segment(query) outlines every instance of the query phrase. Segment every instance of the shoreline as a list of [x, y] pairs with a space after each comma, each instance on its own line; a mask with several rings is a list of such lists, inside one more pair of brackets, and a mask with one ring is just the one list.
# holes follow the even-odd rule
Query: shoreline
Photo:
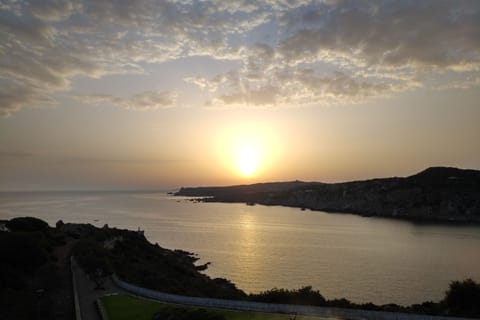
[[294, 205], [276, 204], [269, 204], [257, 202], [247, 202], [239, 200], [237, 201], [230, 201], [217, 199], [213, 196], [206, 197], [196, 196], [188, 196], [177, 194], [168, 194], [174, 197], [182, 197], [186, 200], [194, 203], [198, 202], [207, 203], [241, 204], [248, 206], [254, 206], [258, 205], [268, 207], [280, 207], [293, 208], [302, 211], [321, 212], [329, 214], [348, 215], [352, 215], [367, 218], [378, 218], [392, 220], [409, 222], [413, 224], [420, 225], [458, 226], [473, 226], [477, 227], [480, 226], [480, 219], [470, 220], [465, 219], [457, 220], [432, 218], [408, 216], [396, 215], [398, 216], [384, 215], [379, 215], [364, 213], [360, 211], [349, 211], [333, 209], [318, 209]]

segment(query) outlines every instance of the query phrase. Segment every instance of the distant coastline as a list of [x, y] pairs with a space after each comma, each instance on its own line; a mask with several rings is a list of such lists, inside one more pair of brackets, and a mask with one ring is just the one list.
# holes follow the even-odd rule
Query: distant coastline
[[173, 195], [180, 196], [203, 197], [195, 200], [206, 202], [247, 203], [246, 204], [278, 205], [318, 211], [356, 214], [364, 216], [372, 216], [403, 219], [419, 222], [437, 222], [453, 224], [464, 223], [480, 223], [480, 171], [476, 170], [452, 168], [448, 167], [431, 167], [414, 175], [406, 177], [396, 177], [337, 183], [305, 182], [299, 181], [262, 183], [247, 185], [216, 187], [183, 187]]

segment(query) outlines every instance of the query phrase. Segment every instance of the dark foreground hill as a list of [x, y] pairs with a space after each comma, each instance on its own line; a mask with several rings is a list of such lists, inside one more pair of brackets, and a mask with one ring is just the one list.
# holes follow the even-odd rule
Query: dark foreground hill
[[42, 319], [46, 320], [61, 319], [74, 319], [73, 300], [70, 266], [70, 257], [72, 253], [84, 270], [101, 286], [102, 279], [115, 272], [121, 279], [134, 284], [156, 290], [191, 296], [197, 296], [279, 303], [300, 304], [397, 312], [407, 312], [470, 317], [480, 318], [480, 285], [470, 279], [460, 282], [456, 281], [452, 282], [443, 300], [438, 302], [429, 301], [409, 306], [390, 304], [379, 306], [371, 303], [357, 304], [344, 298], [329, 300], [323, 297], [320, 292], [307, 286], [297, 290], [274, 289], [256, 294], [247, 295], [226, 279], [212, 279], [199, 271], [206, 269], [206, 265], [195, 265], [196, 257], [191, 253], [179, 250], [169, 250], [149, 242], [140, 231], [123, 230], [109, 227], [97, 228], [89, 224], [65, 224], [59, 220], [54, 229], [45, 222], [36, 218], [26, 217], [0, 222], [0, 319]]
[[123, 230], [106, 226], [97, 228], [89, 224], [65, 224], [60, 221], [52, 228], [44, 221], [31, 217], [23, 217], [0, 222], [0, 319], [45, 319], [74, 319], [72, 276], [70, 270], [70, 256], [73, 254], [78, 262], [92, 278], [100, 284], [110, 274], [115, 273], [124, 280], [147, 288], [186, 295], [236, 299], [243, 299], [247, 295], [226, 279], [213, 279], [199, 271], [206, 269], [207, 265], [196, 265], [197, 258], [191, 253], [180, 250], [170, 250], [149, 242], [140, 231]]
[[209, 187], [181, 188], [175, 195], [203, 197], [202, 201], [213, 202], [243, 202], [251, 204], [279, 205], [331, 212], [342, 212], [373, 216], [403, 218], [415, 220], [471, 222], [480, 222], [480, 171], [443, 167], [433, 167], [408, 177], [397, 177], [329, 184], [325, 183], [296, 181], [292, 182], [263, 183], [259, 184], [221, 187]]

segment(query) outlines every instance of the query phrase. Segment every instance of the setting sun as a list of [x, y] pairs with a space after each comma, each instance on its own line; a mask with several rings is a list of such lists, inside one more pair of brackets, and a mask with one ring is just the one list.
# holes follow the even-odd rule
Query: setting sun
[[232, 177], [253, 180], [260, 179], [274, 169], [276, 161], [280, 154], [279, 141], [284, 141], [272, 126], [263, 122], [247, 122], [238, 124], [230, 123], [226, 123], [224, 128], [220, 129], [216, 135], [214, 144], [216, 151], [216, 160], [219, 166], [225, 170], [224, 172]]
[[256, 172], [260, 162], [259, 151], [253, 146], [242, 146], [237, 150], [236, 159], [236, 164], [241, 174], [245, 176], [252, 176]]

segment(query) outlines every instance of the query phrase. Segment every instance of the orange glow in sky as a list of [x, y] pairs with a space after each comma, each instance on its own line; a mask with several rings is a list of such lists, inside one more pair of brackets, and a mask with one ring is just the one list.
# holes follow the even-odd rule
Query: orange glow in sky
[[132, 7], [121, 1], [105, 5], [101, 2], [77, 0], [74, 5], [67, 1], [12, 1], [0, 6], [0, 191], [22, 190], [171, 189], [183, 186], [241, 184], [260, 182], [297, 180], [331, 182], [410, 175], [433, 165], [480, 169], [480, 107], [480, 56], [477, 18], [480, 14], [480, 1], [399, 1], [253, 1], [248, 4], [213, 1], [144, 1]]
[[275, 162], [279, 155], [279, 139], [273, 133], [273, 127], [264, 123], [241, 123], [233, 124], [220, 129], [219, 138], [217, 142], [217, 160], [225, 175], [235, 176], [245, 179], [250, 179], [259, 178], [267, 172], [275, 169]]
[[248, 176], [254, 175], [260, 165], [259, 150], [255, 146], [249, 145], [243, 145], [238, 148], [236, 156], [236, 164], [241, 174]]

